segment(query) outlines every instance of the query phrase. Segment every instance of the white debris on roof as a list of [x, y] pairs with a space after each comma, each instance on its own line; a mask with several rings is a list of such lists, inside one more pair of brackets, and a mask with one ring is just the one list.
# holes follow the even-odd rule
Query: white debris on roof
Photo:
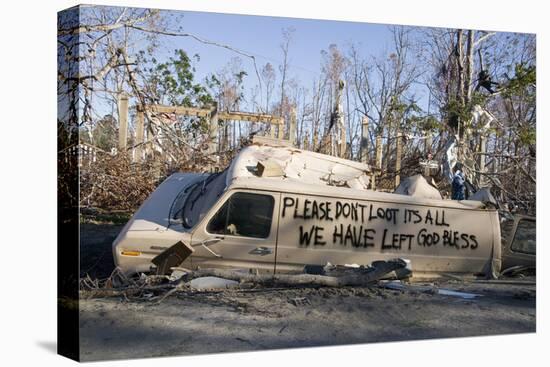
[[369, 165], [331, 156], [289, 147], [278, 147], [262, 145], [251, 145], [240, 152], [231, 164], [226, 180], [228, 187], [235, 178], [258, 177], [256, 169], [259, 162], [265, 162], [269, 160], [271, 164], [276, 163], [281, 167], [284, 174], [281, 176], [265, 178], [271, 180], [286, 180], [310, 184], [338, 186], [364, 190], [368, 189], [370, 179], [369, 175], [371, 171]]
[[481, 188], [471, 196], [467, 199], [469, 200], [480, 201], [486, 204], [486, 203], [490, 203], [497, 207], [498, 207], [498, 203], [494, 197], [491, 193], [489, 188]]
[[422, 175], [418, 174], [404, 179], [394, 192], [395, 194], [408, 195], [413, 197], [422, 198], [434, 199], [441, 200], [442, 197], [439, 191], [434, 187], [430, 185]]

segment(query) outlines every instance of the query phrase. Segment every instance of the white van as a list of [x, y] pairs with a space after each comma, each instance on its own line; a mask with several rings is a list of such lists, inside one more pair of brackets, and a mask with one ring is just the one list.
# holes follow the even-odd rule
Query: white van
[[368, 190], [370, 170], [368, 165], [334, 157], [287, 147], [252, 145], [242, 150], [225, 171], [214, 174], [175, 174], [166, 179], [149, 197], [126, 225], [113, 243], [115, 263], [127, 273], [150, 271], [154, 265], [152, 259], [181, 240], [192, 252], [181, 266], [186, 268], [207, 267], [253, 268], [271, 272], [285, 272], [302, 270], [304, 265], [347, 264], [369, 264], [373, 261], [402, 257], [410, 260], [414, 276], [432, 276], [442, 273], [460, 273], [493, 275], [500, 271], [501, 257], [499, 217], [497, 211], [477, 201], [459, 201], [426, 199]]

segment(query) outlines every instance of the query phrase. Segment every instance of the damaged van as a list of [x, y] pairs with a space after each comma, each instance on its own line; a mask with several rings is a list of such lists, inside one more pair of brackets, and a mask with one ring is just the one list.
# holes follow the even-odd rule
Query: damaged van
[[126, 225], [113, 243], [115, 264], [128, 273], [158, 271], [159, 258], [174, 254], [176, 261], [171, 263], [186, 268], [225, 267], [277, 272], [301, 271], [305, 265], [346, 264], [366, 265], [378, 260], [386, 260], [399, 257], [410, 260], [413, 276], [433, 276], [443, 273], [495, 275], [500, 270], [501, 257], [499, 217], [496, 210], [478, 201], [456, 201], [414, 197], [369, 190], [371, 170], [368, 165], [295, 148], [254, 144], [243, 149], [225, 171], [211, 174], [177, 173], [166, 179], [149, 197]]

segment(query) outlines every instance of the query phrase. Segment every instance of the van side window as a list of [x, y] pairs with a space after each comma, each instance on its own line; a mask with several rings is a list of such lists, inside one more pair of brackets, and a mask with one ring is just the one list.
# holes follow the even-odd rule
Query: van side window
[[274, 204], [273, 196], [240, 192], [232, 195], [212, 218], [207, 226], [208, 233], [260, 238], [267, 238], [270, 232], [272, 220]]
[[517, 225], [517, 227], [511, 247], [511, 251], [535, 255], [536, 253], [536, 221], [521, 219]]

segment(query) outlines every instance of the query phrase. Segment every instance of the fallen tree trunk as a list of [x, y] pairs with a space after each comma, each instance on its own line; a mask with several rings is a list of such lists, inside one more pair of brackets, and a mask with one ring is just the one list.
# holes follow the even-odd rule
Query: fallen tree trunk
[[268, 274], [252, 274], [223, 269], [203, 269], [193, 272], [193, 277], [209, 276], [213, 276], [241, 282], [251, 282], [264, 285], [268, 284], [270, 285], [275, 284], [280, 285], [295, 286], [314, 285], [331, 287], [354, 286], [359, 286], [368, 285], [377, 281], [388, 273], [406, 267], [406, 262], [401, 259], [395, 259], [393, 260], [376, 262], [376, 266], [366, 269], [359, 269], [348, 274], [336, 277], [334, 276], [303, 274], [278, 274], [274, 275]]
[[[282, 286], [322, 286], [331, 287], [354, 286], [366, 286], [375, 283], [389, 273], [406, 267], [407, 263], [400, 258], [387, 261], [376, 261], [369, 267], [342, 269], [336, 268], [328, 270], [328, 275], [300, 274], [254, 274], [225, 269], [202, 269], [191, 272], [187, 275], [187, 279], [211, 276], [232, 280], [271, 286], [275, 285]], [[179, 282], [155, 285], [135, 284], [112, 288], [106, 287], [101, 288], [91, 287], [87, 289], [81, 289], [79, 293], [81, 299], [122, 296], [127, 297], [133, 297], [138, 296], [144, 292], [166, 292], [162, 297], [159, 302], [175, 292], [189, 288], [188, 283]]]
[[161, 284], [163, 285], [143, 286], [133, 286], [131, 285], [123, 287], [113, 288], [104, 288], [82, 289], [79, 291], [80, 299], [97, 298], [107, 297], [128, 296], [135, 296], [140, 294], [143, 292], [159, 292], [168, 291], [181, 288], [181, 284]]

